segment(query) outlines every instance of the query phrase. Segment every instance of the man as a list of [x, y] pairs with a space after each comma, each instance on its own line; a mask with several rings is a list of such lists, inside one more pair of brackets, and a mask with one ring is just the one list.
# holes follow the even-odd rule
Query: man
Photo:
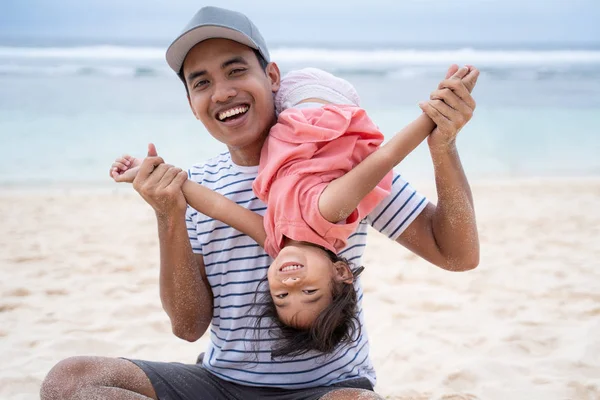
[[[252, 193], [252, 182], [257, 175], [261, 146], [275, 120], [273, 95], [279, 88], [280, 73], [276, 64], [271, 62], [266, 45], [257, 28], [242, 14], [213, 7], [205, 7], [198, 12], [167, 51], [167, 62], [185, 83], [192, 112], [214, 138], [227, 145], [229, 151], [186, 173], [163, 162], [151, 148], [134, 182], [134, 187], [156, 212], [160, 244], [160, 290], [163, 306], [170, 318], [174, 334], [186, 340], [195, 341], [210, 328], [211, 342], [203, 358], [192, 365], [94, 357], [75, 357], [62, 361], [51, 370], [41, 388], [42, 399], [264, 399], [328, 399], [381, 398], [372, 392], [375, 376], [369, 357], [368, 337], [364, 328], [357, 341], [327, 356], [312, 354], [291, 358], [271, 358], [269, 326], [256, 326], [253, 306], [256, 287], [264, 279], [270, 260], [264, 251], [248, 237], [187, 207], [180, 187], [188, 177], [222, 194], [255, 212], [264, 213], [265, 207]], [[396, 173], [391, 194], [360, 226], [341, 255], [359, 265], [366, 240], [367, 222], [394, 240], [436, 265], [449, 270], [468, 270], [478, 265], [479, 248], [471, 193], [455, 147], [456, 134], [471, 117], [475, 104], [467, 88], [460, 79], [451, 78], [444, 81], [432, 95], [435, 99], [420, 106], [437, 124], [428, 141], [434, 163], [439, 201], [437, 206], [429, 203]], [[467, 83], [470, 89], [475, 83], [478, 72], [472, 68]], [[362, 299], [362, 290], [357, 283], [358, 296]], [[448, 77], [457, 70], [453, 66]]]

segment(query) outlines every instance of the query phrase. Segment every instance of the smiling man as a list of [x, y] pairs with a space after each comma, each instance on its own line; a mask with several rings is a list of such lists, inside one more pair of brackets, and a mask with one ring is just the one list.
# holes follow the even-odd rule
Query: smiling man
[[279, 87], [280, 73], [275, 63], [266, 64], [264, 56], [246, 45], [230, 39], [213, 38], [203, 41], [196, 45], [188, 52], [180, 72], [188, 91], [189, 102], [193, 113], [199, 119], [214, 138], [228, 146], [233, 162], [239, 165], [258, 165], [262, 144], [270, 128], [275, 122], [273, 94]]
[[[369, 357], [369, 342], [361, 310], [358, 317], [363, 327], [352, 344], [339, 347], [334, 353], [326, 356], [313, 353], [292, 358], [272, 357], [271, 351], [276, 345], [269, 332], [272, 326], [257, 324], [254, 305], [256, 289], [264, 279], [272, 259], [251, 238], [188, 207], [180, 187], [188, 177], [261, 215], [266, 207], [253, 193], [252, 184], [257, 174], [261, 147], [275, 120], [273, 94], [279, 89], [280, 71], [270, 58], [266, 45], [258, 30], [247, 17], [239, 13], [214, 7], [205, 7], [199, 11], [167, 51], [167, 62], [186, 84], [191, 110], [215, 139], [227, 145], [229, 151], [189, 170], [187, 174], [165, 163], [151, 151], [144, 161], [134, 182], [134, 187], [156, 212], [160, 244], [160, 293], [163, 306], [171, 321], [174, 334], [193, 342], [210, 330], [210, 342], [205, 354], [196, 364], [166, 363], [96, 357], [74, 357], [62, 361], [50, 371], [41, 388], [43, 399], [299, 399], [331, 399], [380, 398], [372, 391], [376, 376]], [[445, 79], [422, 109], [438, 124], [428, 141], [434, 163], [439, 201], [437, 206], [429, 202], [398, 175], [394, 176], [392, 192], [359, 226], [340, 255], [360, 266], [369, 225], [436, 265], [449, 270], [467, 270], [477, 266], [479, 252], [472, 198], [455, 146], [455, 136], [472, 115], [475, 103], [460, 79]], [[356, 285], [360, 308], [362, 292], [359, 280]], [[473, 71], [473, 86], [478, 72]]]

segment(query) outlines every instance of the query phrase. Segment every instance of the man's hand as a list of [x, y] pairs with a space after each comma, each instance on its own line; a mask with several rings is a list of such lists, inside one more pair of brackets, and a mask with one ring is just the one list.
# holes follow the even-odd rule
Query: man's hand
[[187, 205], [185, 198], [182, 191], [182, 185], [187, 179], [187, 172], [168, 164], [165, 164], [163, 159], [157, 155], [156, 149], [153, 144], [149, 144], [148, 151], [148, 156], [143, 161], [139, 171], [133, 182], [133, 187], [155, 211], [158, 218], [174, 215], [184, 215]]
[[472, 117], [476, 104], [471, 95], [472, 91], [476, 84], [480, 72], [470, 65], [460, 68], [453, 64], [449, 69], [446, 79], [440, 83], [437, 90], [431, 93], [429, 101], [419, 103], [420, 108], [435, 122], [437, 126], [428, 138], [428, 143], [432, 151], [446, 151], [454, 149], [457, 134]]

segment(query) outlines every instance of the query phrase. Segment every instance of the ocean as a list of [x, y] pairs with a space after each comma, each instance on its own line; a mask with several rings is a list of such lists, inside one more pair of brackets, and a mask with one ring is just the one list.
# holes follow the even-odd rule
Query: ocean
[[[473, 119], [459, 134], [458, 145], [467, 175], [474, 179], [493, 179], [600, 176], [600, 46], [491, 46], [487, 47], [451, 46], [328, 46], [278, 44], [271, 47], [271, 55], [283, 72], [306, 66], [320, 67], [347, 79], [355, 85], [361, 97], [362, 105], [388, 138], [420, 114], [417, 102], [427, 99], [452, 63], [475, 65], [482, 71], [474, 94], [478, 106]], [[62, 43], [16, 43], [0, 44], [0, 187], [19, 186], [72, 185], [95, 186], [112, 184], [107, 171], [114, 158], [124, 153], [143, 156], [148, 142], [155, 143], [160, 154], [170, 163], [183, 167], [202, 161], [224, 150], [224, 146], [214, 140], [189, 111], [183, 86], [164, 61], [165, 45]], [[422, 145], [397, 168], [409, 179], [425, 180], [434, 177], [426, 145]]]

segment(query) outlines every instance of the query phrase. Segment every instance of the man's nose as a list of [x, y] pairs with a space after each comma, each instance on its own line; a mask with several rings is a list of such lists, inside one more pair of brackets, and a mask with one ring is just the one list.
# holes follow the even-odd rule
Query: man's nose
[[225, 102], [236, 95], [236, 91], [229, 82], [225, 82], [221, 83], [214, 83], [214, 91], [212, 97], [212, 101], [216, 103], [221, 102]]
[[301, 278], [297, 277], [287, 277], [282, 279], [282, 284], [288, 287], [292, 287], [300, 283], [301, 282]]

